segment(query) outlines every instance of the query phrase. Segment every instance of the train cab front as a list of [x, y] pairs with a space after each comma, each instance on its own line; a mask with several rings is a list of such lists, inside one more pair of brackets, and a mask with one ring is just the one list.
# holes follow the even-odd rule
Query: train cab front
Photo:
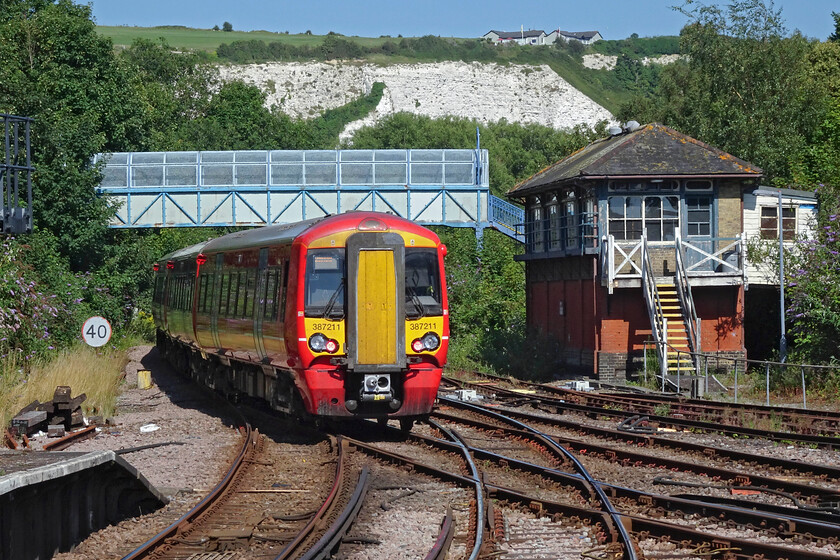
[[309, 362], [304, 370], [306, 407], [311, 414], [323, 416], [382, 418], [418, 418], [430, 413], [437, 394], [448, 346], [448, 320], [442, 270], [444, 248], [435, 239], [421, 235], [422, 228], [413, 231], [394, 231], [383, 220], [367, 219], [343, 239], [335, 239], [330, 247], [308, 247], [306, 258], [304, 321], [305, 336], [298, 337]]

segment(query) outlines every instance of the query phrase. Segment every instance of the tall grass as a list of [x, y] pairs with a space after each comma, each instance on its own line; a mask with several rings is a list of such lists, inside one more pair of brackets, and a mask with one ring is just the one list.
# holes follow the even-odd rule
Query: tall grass
[[63, 352], [47, 363], [31, 364], [26, 374], [22, 365], [13, 358], [0, 361], [0, 426], [5, 427], [19, 410], [36, 399], [42, 402], [52, 400], [56, 386], [70, 386], [73, 398], [85, 392], [87, 398], [81, 405], [86, 415], [96, 414], [106, 416], [114, 415], [116, 401], [122, 381], [123, 369], [127, 362], [124, 351], [102, 350], [80, 345]]

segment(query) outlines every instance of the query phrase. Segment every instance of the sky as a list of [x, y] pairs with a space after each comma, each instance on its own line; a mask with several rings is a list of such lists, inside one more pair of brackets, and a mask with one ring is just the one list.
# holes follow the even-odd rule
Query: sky
[[[308, 30], [319, 35], [332, 31], [350, 36], [376, 37], [383, 35], [412, 37], [426, 35], [449, 37], [479, 37], [491, 29], [507, 31], [523, 29], [582, 31], [598, 30], [605, 39], [624, 39], [635, 33], [641, 36], [677, 35], [687, 21], [686, 17], [671, 8], [685, 0], [488, 0], [241, 0], [144, 0], [137, 2], [122, 0], [89, 0], [96, 24], [108, 26], [124, 25], [145, 27], [164, 25], [178, 25], [208, 29], [229, 21], [235, 30], [302, 33]], [[835, 30], [831, 11], [840, 12], [840, 0], [775, 0], [773, 7], [781, 10], [788, 31], [798, 30], [807, 37], [824, 40]], [[703, 4], [716, 4], [715, 0], [705, 0]]]

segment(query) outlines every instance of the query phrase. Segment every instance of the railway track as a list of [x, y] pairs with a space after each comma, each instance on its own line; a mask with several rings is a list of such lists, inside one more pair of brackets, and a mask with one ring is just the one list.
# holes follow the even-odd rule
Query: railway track
[[[806, 434], [763, 429], [690, 419], [677, 416], [668, 416], [647, 414], [647, 424], [656, 428], [668, 428], [710, 433], [717, 433], [734, 437], [763, 439], [786, 444], [791, 443], [831, 450], [840, 450], [840, 434], [834, 435]], [[621, 421], [637, 418], [640, 413], [635, 410], [628, 410], [606, 401], [603, 406], [577, 404], [566, 399], [546, 394], [524, 394], [520, 391], [495, 384], [476, 383], [447, 378], [446, 381], [450, 386], [475, 390], [479, 394], [495, 398], [500, 401], [527, 402], [537, 403], [542, 409], [561, 415], [566, 412], [579, 414], [591, 418], [613, 418]]]
[[[785, 508], [786, 512], [756, 511], [749, 506], [714, 505], [699, 500], [640, 492], [612, 484], [601, 486], [617, 501], [622, 521], [645, 552], [653, 535], [660, 543], [666, 541], [681, 549], [683, 555], [693, 550], [700, 558], [712, 553], [731, 558], [834, 558], [840, 551], [837, 545], [837, 536], [840, 529], [840, 516], [820, 514], [811, 520], [805, 518], [810, 512], [802, 512], [793, 508]], [[511, 468], [522, 469], [532, 473], [538, 472], [568, 484], [576, 478], [576, 473], [561, 472], [544, 466], [529, 464], [488, 451], [471, 448], [471, 452], [485, 460], [491, 460]], [[538, 502], [547, 512], [564, 511], [567, 505], [543, 499]], [[484, 429], [489, 432], [498, 431], [497, 422], [488, 422]], [[488, 414], [499, 421], [498, 413], [476, 409], [475, 413]], [[510, 442], [513, 438], [513, 434], [503, 433], [503, 439]], [[491, 494], [497, 499], [504, 495], [500, 490]]]
[[[473, 372], [477, 377], [501, 384], [533, 390], [543, 394], [557, 396], [571, 403], [601, 407], [607, 406], [632, 411], [637, 414], [656, 415], [658, 411], [666, 409], [669, 415], [676, 415], [687, 419], [745, 427], [750, 424], [754, 426], [774, 426], [773, 431], [784, 431], [809, 435], [840, 435], [840, 412], [742, 403], [727, 403], [687, 398], [680, 395], [668, 395], [644, 392], [597, 392], [580, 391], [539, 383], [533, 383], [480, 372]], [[458, 382], [453, 378], [446, 378], [450, 382]]]
[[[197, 507], [162, 531], [156, 545], [149, 542], [125, 557], [218, 560], [339, 557], [350, 560], [375, 557], [526, 560], [535, 558], [636, 560], [665, 558], [749, 560], [840, 558], [840, 468], [829, 462], [821, 465], [691, 441], [692, 432], [679, 441], [660, 424], [607, 409], [584, 412], [555, 405], [556, 396], [492, 389], [500, 398], [488, 408], [443, 397], [428, 424], [417, 425], [411, 434], [370, 422], [331, 436], [279, 420], [274, 414], [248, 413], [236, 463], [211, 494], [223, 496], [221, 503], [205, 498]], [[403, 549], [410, 528], [421, 518], [427, 535], [422, 544]]]

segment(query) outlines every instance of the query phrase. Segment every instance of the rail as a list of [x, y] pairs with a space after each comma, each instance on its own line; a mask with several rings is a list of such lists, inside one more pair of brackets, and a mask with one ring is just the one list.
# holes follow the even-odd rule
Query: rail
[[[698, 317], [692, 296], [691, 287], [687, 277], [687, 271], [684, 263], [682, 243], [679, 233], [676, 237], [676, 257], [675, 286], [686, 321], [688, 331], [690, 348], [692, 352], [697, 352], [700, 348], [700, 331], [701, 323]], [[695, 372], [699, 375], [699, 365], [694, 359]]]
[[[642, 233], [641, 248], [641, 276], [644, 296], [652, 329], [654, 340], [660, 343], [667, 343], [667, 322], [663, 312], [661, 301], [657, 287], [647, 246], [647, 234], [646, 230]], [[667, 353], [665, 352], [666, 344], [657, 344], [657, 354], [660, 366], [660, 373], [664, 383], [668, 369]]]
[[528, 434], [545, 447], [574, 465], [575, 469], [592, 490], [592, 498], [599, 501], [609, 527], [616, 537], [616, 542], [620, 543], [623, 549], [623, 559], [628, 560], [638, 560], [635, 544], [628, 531], [622, 522], [622, 514], [616, 510], [599, 481], [594, 478], [576, 456], [560, 445], [551, 437], [527, 424], [514, 419], [510, 416], [476, 405], [459, 401], [448, 397], [444, 397], [440, 400], [455, 408], [465, 409], [482, 414], [511, 425]]
[[488, 221], [492, 227], [514, 239], [521, 242], [525, 242], [524, 217], [524, 210], [513, 204], [509, 203], [498, 197], [491, 195], [488, 198]]
[[[684, 240], [679, 238], [679, 245], [686, 278], [694, 281], [712, 279], [741, 283], [747, 283], [744, 233], [735, 238], [717, 238]], [[628, 280], [638, 281], [641, 277], [641, 267], [633, 259], [641, 250], [642, 240], [618, 241], [610, 234], [602, 238], [600, 259], [602, 274], [610, 292], [617, 286], [619, 281]], [[658, 249], [676, 249], [677, 240], [664, 242], [649, 242], [649, 246]]]
[[[356, 210], [370, 210], [388, 212], [423, 224], [481, 228], [488, 227], [489, 157], [487, 150], [449, 149], [418, 149], [414, 150], [276, 150], [153, 152], [126, 152], [96, 155], [92, 161], [101, 169], [102, 177], [96, 193], [107, 197], [116, 210], [109, 227], [117, 228], [220, 226], [246, 226], [293, 222]], [[512, 218], [504, 224], [516, 225], [516, 219]]]
[[481, 551], [484, 541], [484, 528], [486, 524], [485, 489], [482, 481], [483, 479], [468, 449], [468, 445], [462, 437], [448, 429], [444, 426], [432, 420], [427, 420], [430, 425], [444, 434], [459, 447], [475, 484], [476, 505], [475, 506], [475, 535], [472, 549], [467, 560], [477, 560]]
[[[771, 368], [775, 374], [777, 370], [782, 375], [790, 368], [798, 369], [802, 393], [803, 409], [807, 408], [806, 371], [840, 371], [840, 364], [832, 365], [788, 363], [765, 360], [754, 360], [743, 358], [737, 358], [699, 352], [688, 352], [697, 363], [699, 369], [703, 370], [702, 376], [707, 390], [712, 383], [717, 384], [719, 388], [728, 391], [729, 387], [720, 382], [714, 373], [709, 374], [709, 363], [715, 363], [715, 369], [723, 369], [732, 372], [734, 377], [733, 394], [736, 404], [739, 397], [739, 388], [738, 379], [739, 373], [745, 373], [751, 364], [764, 371], [765, 383], [765, 406], [770, 406]], [[665, 346], [671, 349], [679, 355], [687, 353], [683, 350], [679, 350], [666, 344]], [[731, 367], [720, 367], [720, 363], [731, 364]], [[742, 369], [738, 369], [742, 363]], [[837, 446], [840, 447], [840, 439]], [[705, 366], [700, 368], [701, 363]]]
[[242, 428], [243, 442], [229, 469], [221, 481], [212, 489], [210, 493], [195, 506], [180, 518], [136, 549], [121, 559], [124, 560], [136, 560], [149, 557], [160, 547], [164, 546], [168, 539], [174, 538], [194, 524], [201, 516], [210, 511], [235, 483], [237, 479], [243, 471], [248, 458], [253, 454], [259, 434], [246, 422]]

